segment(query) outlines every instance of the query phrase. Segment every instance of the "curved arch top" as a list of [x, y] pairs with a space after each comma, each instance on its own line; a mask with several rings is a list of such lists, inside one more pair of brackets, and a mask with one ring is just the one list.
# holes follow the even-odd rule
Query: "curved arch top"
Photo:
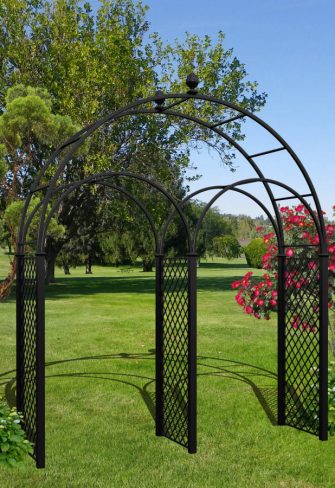
[[[321, 206], [314, 186], [303, 164], [286, 140], [264, 121], [253, 113], [235, 103], [198, 92], [197, 88], [198, 80], [193, 74], [187, 81], [189, 89], [187, 93], [164, 93], [160, 91], [152, 96], [137, 100], [117, 110], [110, 112], [105, 116], [87, 126], [69, 138], [54, 151], [46, 164], [34, 180], [30, 194], [25, 204], [21, 219], [21, 230], [26, 217], [31, 196], [39, 190], [39, 184], [48, 167], [58, 159], [63, 150], [67, 149], [67, 153], [58, 163], [56, 172], [50, 180], [47, 190], [42, 211], [42, 220], [46, 219], [47, 205], [51, 197], [58, 178], [65, 166], [88, 137], [104, 125], [112, 123], [123, 117], [141, 115], [162, 115], [183, 118], [191, 121], [211, 131], [229, 143], [237, 151], [241, 154], [262, 181], [272, 205], [272, 209], [276, 217], [280, 241], [283, 240], [283, 232], [278, 209], [274, 196], [265, 176], [253, 158], [269, 153], [285, 150], [301, 173], [308, 187], [314, 202], [319, 222], [322, 237], [321, 242], [326, 239], [325, 226]], [[273, 150], [262, 152], [252, 155], [243, 149], [239, 143], [223, 131], [221, 127], [237, 120], [246, 118], [252, 120], [266, 131], [276, 140], [280, 143], [280, 147]], [[190, 100], [198, 100], [221, 106], [236, 112], [236, 116], [214, 123], [172, 109], [177, 106], [188, 102]], [[156, 103], [154, 108], [148, 108], [148, 104]], [[22, 242], [22, 234], [18, 237], [18, 242]], [[166, 105], [166, 101], [172, 101]], [[191, 78], [193, 82], [189, 83]]]

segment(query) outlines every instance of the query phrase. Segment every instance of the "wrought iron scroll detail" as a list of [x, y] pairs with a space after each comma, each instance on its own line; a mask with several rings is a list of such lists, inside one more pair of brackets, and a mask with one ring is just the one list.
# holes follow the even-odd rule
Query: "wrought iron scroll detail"
[[295, 255], [285, 260], [285, 374], [285, 424], [319, 436], [320, 359], [320, 268], [317, 254], [297, 250]]
[[185, 447], [188, 447], [188, 418], [189, 396], [189, 344], [188, 337], [189, 315], [188, 272], [188, 258], [162, 258], [162, 279], [161, 288], [162, 298], [161, 302], [162, 310], [161, 316], [162, 320], [162, 434]]

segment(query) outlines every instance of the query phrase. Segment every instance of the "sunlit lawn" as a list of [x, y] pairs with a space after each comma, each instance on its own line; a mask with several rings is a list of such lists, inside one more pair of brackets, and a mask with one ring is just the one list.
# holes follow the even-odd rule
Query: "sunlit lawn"
[[[36, 470], [30, 457], [20, 469], [0, 468], [0, 488], [19, 488], [42, 487], [65, 488], [153, 487], [306, 488], [335, 486], [335, 441], [320, 443], [317, 438], [290, 428], [275, 426], [276, 366], [276, 321], [259, 321], [248, 316], [236, 305], [230, 283], [247, 271], [243, 259], [231, 262], [203, 263], [199, 269], [198, 314], [198, 454], [190, 455], [182, 447], [154, 434], [153, 406], [154, 382], [154, 275], [138, 270], [127, 272], [114, 268], [93, 267], [93, 276], [85, 276], [83, 268], [76, 268], [68, 278], [58, 271], [57, 282], [49, 287], [46, 306], [47, 316], [47, 404], [47, 466], [45, 470]], [[10, 402], [14, 399], [15, 338], [14, 317], [14, 298], [1, 305], [0, 381]], [[3, 270], [5, 257], [0, 256]]]

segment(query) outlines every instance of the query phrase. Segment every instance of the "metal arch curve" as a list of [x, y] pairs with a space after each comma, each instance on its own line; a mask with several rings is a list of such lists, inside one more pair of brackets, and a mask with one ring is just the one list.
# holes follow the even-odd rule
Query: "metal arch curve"
[[[265, 212], [271, 223], [274, 229], [276, 236], [279, 248], [282, 249], [284, 245], [284, 241], [281, 240], [281, 236], [276, 222], [271, 214], [267, 208], [260, 200], [250, 193], [242, 189], [238, 188], [231, 188], [230, 190], [243, 194], [251, 199]], [[181, 206], [183, 206], [192, 198], [197, 195], [207, 191], [217, 190], [221, 190], [226, 187], [223, 185], [217, 185], [203, 188], [195, 191], [190, 194], [181, 202]], [[165, 223], [162, 232], [161, 248], [163, 249], [163, 244], [165, 239], [166, 233], [174, 215], [174, 210], [172, 210]], [[196, 243], [194, 238], [192, 252], [196, 252]]]
[[[276, 185], [285, 189], [293, 194], [308, 210], [314, 222], [318, 235], [319, 239], [319, 243], [321, 252], [327, 254], [327, 245], [323, 235], [321, 225], [315, 214], [306, 200], [297, 192], [293, 189], [287, 185], [276, 180], [265, 178], [268, 183]], [[237, 186], [253, 183], [257, 183], [262, 182], [263, 179], [253, 178], [251, 179], [246, 179], [238, 181], [230, 185], [228, 185], [211, 199], [208, 203], [204, 209], [197, 222], [192, 245], [196, 243], [201, 226], [204, 219], [207, 213], [210, 208], [220, 196]]]
[[[202, 126], [210, 129], [219, 135], [226, 140], [247, 160], [250, 165], [254, 170], [259, 177], [265, 179], [265, 177], [263, 173], [258, 166], [249, 155], [236, 141], [219, 129], [215, 128], [211, 128], [209, 124], [201, 119], [196, 117], [184, 114], [174, 111], [166, 111], [165, 114], [182, 118], [188, 120], [192, 121]], [[274, 196], [270, 187], [265, 180], [264, 182], [264, 186], [271, 202], [276, 218], [280, 237], [279, 241], [283, 241], [284, 237], [282, 225], [277, 205], [275, 203]], [[153, 109], [143, 112], [146, 113], [154, 113]]]
[[[206, 122], [199, 118], [178, 112], [165, 110], [163, 114], [174, 116], [195, 122], [199, 125], [208, 128], [229, 142], [248, 162], [260, 178], [264, 178], [264, 175], [257, 165], [249, 155], [236, 141], [219, 129], [213, 128]], [[267, 192], [273, 207], [277, 220], [279, 232], [281, 236], [281, 241], [283, 238], [283, 232], [279, 212], [274, 200], [274, 196], [271, 189], [265, 181], [264, 186]], [[135, 112], [123, 111], [116, 115], [115, 113], [114, 121], [119, 117], [121, 117], [128, 115], [151, 114], [157, 115], [157, 110], [153, 109], [146, 109]], [[54, 183], [70, 157], [68, 155], [63, 161], [58, 170], [52, 179]], [[85, 138], [89, 136], [86, 134]], [[46, 214], [46, 209], [44, 209], [44, 210]]]
[[[134, 108], [162, 99], [178, 99], [182, 101], [169, 105], [172, 106], [190, 99], [203, 100], [229, 108], [253, 120], [271, 134], [274, 138], [278, 140], [289, 154], [300, 170], [310, 190], [315, 203], [320, 223], [322, 234], [326, 237], [325, 227], [320, 203], [313, 184], [305, 168], [300, 160], [293, 150], [283, 138], [273, 129], [261, 119], [247, 110], [231, 102], [219, 99], [213, 96], [200, 94], [198, 92], [183, 94], [162, 94], [156, 95], [135, 101], [118, 110], [114, 111], [99, 119], [75, 134], [66, 141], [55, 151], [34, 181], [33, 190], [36, 191], [38, 183], [49, 165], [56, 159], [58, 154], [65, 148], [72, 145], [71, 149], [60, 164], [56, 173], [51, 179], [47, 195], [57, 179], [62, 169], [70, 159], [74, 153], [93, 132], [105, 123], [110, 123], [120, 117], [127, 115], [135, 115], [141, 113], [141, 111], [135, 111]], [[26, 202], [21, 218], [20, 229], [22, 228], [21, 223], [24, 222], [31, 195], [29, 195]], [[167, 113], [167, 107], [160, 107], [160, 109], [152, 111], [152, 113], [163, 114]], [[46, 208], [43, 208], [42, 214], [45, 218]], [[207, 127], [214, 130], [208, 123]]]
[[[189, 228], [185, 216], [172, 195], [168, 192], [159, 184], [144, 176], [128, 172], [121, 172], [107, 171], [107, 172], [90, 176], [84, 179], [74, 183], [74, 185], [80, 186], [87, 183], [99, 183], [101, 180], [114, 177], [127, 177], [146, 182], [151, 186], [157, 189], [160, 193], [164, 195], [177, 211], [183, 223], [186, 233], [189, 249], [191, 246], [191, 237]], [[40, 219], [38, 234], [37, 250], [38, 254], [43, 252], [43, 244], [45, 237], [44, 230], [45, 232], [44, 224], [45, 218], [45, 214], [42, 212]], [[43, 209], [46, 209], [52, 194], [48, 198], [48, 194], [42, 202]]]
[[[142, 202], [130, 192], [123, 188], [108, 182], [102, 181], [96, 184], [113, 189], [125, 195], [136, 204], [142, 210], [148, 221], [152, 231], [154, 237], [155, 245], [155, 249], [158, 253], [158, 241], [159, 243], [157, 232], [152, 218], [149, 212]], [[64, 198], [77, 188], [84, 185], [84, 184], [78, 183], [71, 186], [63, 193], [59, 197], [53, 205], [49, 212], [44, 224], [43, 235], [45, 236], [52, 217], [56, 211], [58, 207]], [[91, 184], [93, 184], [89, 182], [85, 184]]]

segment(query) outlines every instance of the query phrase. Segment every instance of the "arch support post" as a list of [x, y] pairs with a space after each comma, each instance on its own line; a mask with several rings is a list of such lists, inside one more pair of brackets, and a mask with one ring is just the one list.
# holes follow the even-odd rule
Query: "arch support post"
[[189, 394], [188, 409], [188, 453], [196, 453], [197, 447], [197, 376], [196, 365], [197, 357], [197, 254], [193, 253], [188, 253], [188, 296], [189, 314], [188, 333], [189, 348], [188, 355]]
[[35, 461], [37, 468], [45, 468], [45, 341], [45, 311], [44, 307], [45, 279], [45, 254], [30, 255], [21, 253], [16, 255], [17, 268], [16, 283], [16, 295], [17, 303], [16, 308], [17, 370], [16, 374], [17, 388], [17, 408], [23, 415], [22, 426], [28, 439], [33, 445], [32, 457]]
[[45, 280], [46, 276], [45, 259], [45, 253], [36, 254], [36, 409], [37, 413], [36, 430], [36, 444], [35, 448], [36, 452], [36, 464], [37, 468], [45, 468]]
[[285, 425], [285, 406], [286, 394], [285, 375], [286, 377], [285, 368], [285, 338], [286, 330], [285, 307], [285, 265], [286, 255], [282, 252], [278, 254], [278, 290], [277, 288], [278, 296], [278, 312], [277, 321], [278, 319], [277, 354], [278, 394], [277, 421], [279, 425]]
[[24, 262], [25, 258], [24, 254], [16, 254], [16, 407], [19, 412], [23, 412], [24, 408], [24, 335], [24, 296], [23, 292], [24, 282]]
[[320, 280], [320, 324], [319, 339], [320, 343], [319, 350], [319, 440], [328, 440], [328, 267], [329, 255], [320, 253], [319, 256]]
[[159, 436], [163, 435], [163, 361], [163, 296], [162, 292], [163, 274], [163, 262], [164, 254], [156, 254], [155, 259], [156, 281], [156, 331], [155, 335], [156, 347], [156, 408], [155, 412], [156, 420], [156, 435]]

